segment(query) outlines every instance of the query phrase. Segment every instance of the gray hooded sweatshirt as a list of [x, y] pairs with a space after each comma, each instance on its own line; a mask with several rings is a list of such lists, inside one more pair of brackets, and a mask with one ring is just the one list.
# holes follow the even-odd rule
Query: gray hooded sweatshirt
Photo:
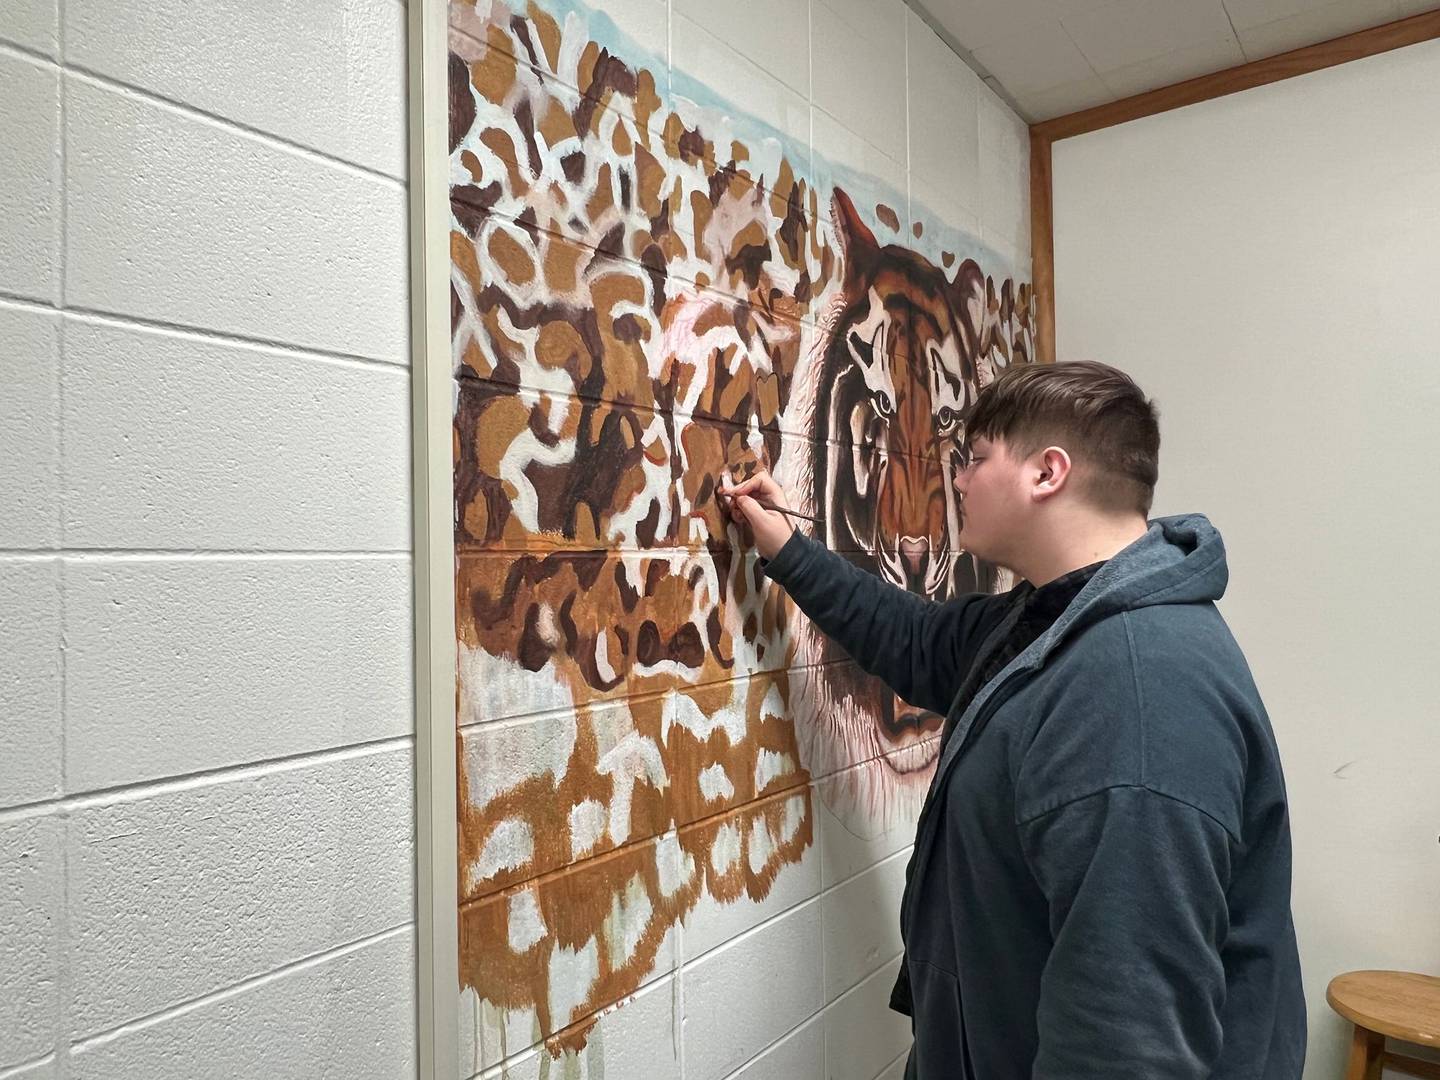
[[[1222, 537], [1202, 515], [1155, 520], [1145, 535], [1101, 567], [1049, 629], [947, 718], [950, 729], [919, 824], [900, 915], [915, 1034], [908, 1075], [923, 1080], [1299, 1080], [1304, 1057], [1306, 1024], [1290, 899], [1291, 845], [1284, 783], [1274, 734], [1244, 658], [1215, 605], [1229, 580]], [[935, 604], [885, 583], [798, 533], [764, 569], [821, 629], [911, 704], [948, 714], [968, 671], [1004, 638], [1030, 585], [1000, 596], [974, 594]]]

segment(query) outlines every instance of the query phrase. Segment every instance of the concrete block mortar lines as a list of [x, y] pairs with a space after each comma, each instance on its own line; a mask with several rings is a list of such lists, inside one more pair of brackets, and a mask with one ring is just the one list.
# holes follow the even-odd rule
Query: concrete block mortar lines
[[[59, 231], [56, 253], [59, 266], [59, 304], [60, 310], [56, 372], [58, 409], [57, 414], [58, 463], [55, 513], [59, 516], [58, 534], [61, 551], [66, 547], [65, 519], [63, 494], [67, 484], [65, 420], [66, 319], [63, 312], [66, 300], [67, 265], [65, 235], [68, 206], [66, 174], [68, 148], [67, 117], [69, 85], [62, 72], [59, 85], [58, 152], [58, 181], [60, 200]], [[72, 1009], [74, 968], [68, 961], [71, 954], [69, 814], [62, 812], [64, 836], [60, 851], [61, 888], [56, 920], [56, 1018], [57, 1080], [70, 1080], [70, 1048], [76, 1036]], [[60, 684], [60, 796], [69, 792], [67, 727], [67, 687], [66, 594], [63, 567], [59, 588], [60, 638], [59, 674]], [[57, 0], [59, 58], [62, 65], [66, 54], [66, 0]]]
[[[33, 179], [39, 192], [51, 191], [47, 224], [52, 241], [49, 272], [53, 287], [38, 291], [0, 270], [0, 299], [14, 309], [55, 316], [54, 370], [48, 373], [59, 412], [52, 435], [55, 464], [43, 546], [0, 548], [0, 561], [13, 564], [56, 562], [62, 568], [164, 561], [194, 566], [196, 611], [206, 603], [205, 575], [242, 561], [258, 575], [289, 563], [335, 559], [360, 562], [391, 561], [408, 566], [411, 555], [408, 546], [323, 544], [308, 549], [260, 542], [229, 549], [219, 544], [153, 544], [142, 546], [115, 544], [92, 532], [79, 547], [61, 498], [75, 481], [76, 432], [67, 421], [67, 372], [73, 368], [73, 330], [85, 325], [140, 331], [190, 344], [215, 343], [248, 355], [252, 349], [311, 370], [318, 391], [338, 372], [368, 372], [377, 402], [388, 409], [390, 378], [406, 379], [409, 361], [401, 326], [380, 336], [403, 344], [399, 349], [379, 350], [372, 341], [355, 340], [370, 356], [326, 345], [350, 345], [348, 340], [305, 342], [268, 332], [263, 322], [228, 330], [207, 324], [203, 314], [191, 321], [170, 317], [162, 310], [130, 310], [122, 297], [111, 309], [75, 304], [75, 256], [86, 257], [85, 247], [69, 234], [76, 193], [72, 186], [75, 153], [96, 153], [96, 147], [75, 146], [77, 91], [84, 88], [86, 102], [142, 102], [152, 115], [182, 117], [192, 126], [184, 132], [214, 131], [220, 145], [260, 145], [297, 163], [289, 170], [311, 178], [317, 190], [324, 191], [332, 178], [349, 177], [369, 191], [388, 191], [403, 199], [406, 178], [279, 133], [264, 131], [239, 116], [226, 116], [224, 86], [201, 105], [141, 87], [73, 61], [73, 3], [56, 0], [54, 10], [59, 36], [49, 47], [0, 40], [0, 56], [55, 79], [52, 115], [26, 118], [39, 140], [49, 140], [52, 150], [47, 171]], [[76, 925], [90, 914], [75, 907], [85, 902], [77, 884], [77, 814], [169, 797], [184, 801], [210, 788], [326, 768], [344, 761], [413, 750], [413, 719], [406, 717], [407, 734], [345, 744], [326, 749], [192, 769], [135, 782], [94, 786], [77, 785], [72, 734], [63, 720], [73, 707], [74, 644], [66, 627], [75, 614], [63, 571], [53, 601], [59, 627], [54, 644], [58, 731], [45, 753], [58, 753], [52, 786], [25, 794], [27, 801], [0, 808], [0, 826], [23, 825], [28, 818], [52, 821], [60, 838], [52, 863], [55, 879], [47, 935], [57, 961], [45, 984], [18, 988], [23, 1000], [29, 994], [52, 1050], [20, 1061], [0, 1061], [0, 1078], [44, 1076], [70, 1080], [73, 1053], [114, 1045], [214, 1004], [245, 1002], [254, 990], [334, 964], [359, 950], [384, 945], [413, 932], [410, 919], [355, 937], [344, 937], [337, 926], [334, 940], [306, 950], [214, 990], [92, 1030], [80, 1030], [74, 1007], [83, 988], [76, 983], [80, 950], [90, 951], [93, 966], [96, 942], [78, 940]], [[386, 69], [376, 97], [403, 103], [406, 78], [403, 47], [393, 56], [383, 49], [376, 64]], [[393, 253], [361, 239], [357, 244], [377, 261], [397, 255], [390, 281], [404, 281], [407, 270], [402, 243]], [[392, 876], [412, 872], [412, 843], [396, 846]], [[295, 70], [306, 71], [305, 51], [318, 45], [302, 40], [275, 44], [293, 51]], [[307, 296], [303, 281], [270, 281], [275, 295]], [[208, 282], [173, 279], [172, 287], [194, 297]], [[401, 409], [389, 421], [402, 438], [408, 434], [408, 409]], [[359, 1064], [365, 1048], [357, 1043], [336, 1051]], [[146, 898], [181, 907], [192, 900], [187, 894]], [[228, 931], [242, 937], [252, 932], [252, 923], [241, 922]], [[409, 798], [409, 786], [404, 783], [380, 790]], [[161, 464], [185, 479], [186, 461]], [[212, 177], [219, 186], [229, 183], [221, 161]], [[171, 210], [163, 201], [157, 205], [157, 225]], [[122, 133], [98, 152], [125, 145]], [[408, 520], [408, 506], [396, 505], [393, 513]], [[103, 168], [125, 170], [126, 164], [106, 161]], [[143, 891], [145, 876], [128, 875]], [[142, 653], [144, 663], [159, 662], [158, 657]], [[399, 951], [388, 947], [383, 955], [399, 957]], [[132, 516], [143, 515], [145, 507], [136, 505]], [[243, 726], [243, 715], [230, 720]], [[144, 671], [131, 674], [143, 682]]]
[[[231, 93], [236, 107], [227, 111], [224, 92], [203, 94], [203, 101], [187, 101], [173, 81], [155, 81], [137, 66], [115, 66], [97, 55], [74, 49], [77, 24], [65, 13], [72, 0], [58, 0], [59, 48], [52, 54], [24, 45], [0, 42], [0, 52], [58, 76], [58, 105], [55, 120], [55, 215], [51, 229], [56, 236], [54, 266], [56, 286], [51, 294], [39, 298], [13, 286], [0, 267], [0, 298], [23, 309], [54, 314], [58, 320], [58, 354], [54, 375], [59, 406], [55, 441], [58, 448], [54, 541], [43, 548], [0, 549], [0, 559], [8, 562], [57, 561], [61, 568], [109, 569], [127, 563], [175, 562], [220, 571], [238, 560], [262, 574], [282, 564], [330, 559], [361, 560], [407, 560], [412, 556], [406, 547], [388, 547], [358, 538], [352, 547], [343, 546], [349, 537], [286, 534], [278, 538], [274, 530], [240, 538], [252, 543], [226, 544], [212, 533], [187, 537], [178, 533], [126, 533], [124, 520], [107, 534], [93, 525], [80, 535], [65, 512], [63, 496], [79, 481], [77, 430], [67, 427], [66, 375], [83, 362], [77, 352], [94, 326], [128, 333], [139, 330], [178, 347], [222, 346], [241, 361], [264, 358], [273, 364], [289, 364], [311, 371], [318, 387], [344, 373], [362, 372], [374, 377], [373, 393], [379, 401], [381, 378], [406, 378], [409, 361], [407, 349], [394, 347], [405, 339], [399, 330], [381, 323], [370, 337], [331, 333], [315, 337], [292, 316], [287, 325], [281, 317], [265, 319], [266, 307], [252, 307], [226, 322], [225, 311], [212, 315], [192, 302], [198, 291], [215, 286], [206, 280], [185, 281], [175, 266], [161, 266], [170, 276], [146, 294], [95, 288], [94, 259], [70, 230], [72, 216], [80, 230], [86, 220], [96, 221], [95, 192], [72, 190], [71, 181], [81, 163], [71, 155], [97, 154], [96, 147], [86, 145], [87, 133], [104, 135], [103, 125], [94, 118], [110, 115], [109, 105], [125, 104], [130, 111], [115, 111], [116, 117], [135, 115], [164, 135], [176, 134], [251, 155], [256, 169], [273, 165], [326, 190], [326, 182], [336, 179], [346, 191], [404, 193], [407, 178], [373, 163], [386, 161], [373, 155], [351, 161], [342, 144], [309, 145], [305, 140], [306, 131], [283, 125], [267, 131], [268, 114], [243, 113], [238, 91]], [[71, 1052], [96, 1055], [85, 1059], [93, 1070], [99, 1050], [112, 1051], [131, 1039], [143, 1039], [168, 1025], [199, 1016], [212, 1007], [255, 1009], [249, 1003], [266, 996], [262, 992], [290, 978], [300, 979], [366, 949], [386, 945], [410, 932], [411, 923], [375, 920], [359, 935], [335, 928], [328, 939], [298, 941], [289, 956], [264, 953], [265, 970], [247, 970], [223, 985], [210, 984], [161, 1003], [148, 1002], [133, 1015], [107, 1016], [91, 1030], [78, 1030], [75, 1003], [87, 989], [76, 985], [72, 953], [94, 943], [76, 940], [94, 920], [74, 905], [83, 904], [84, 880], [71, 878], [82, 870], [70, 864], [87, 862], [86, 852], [75, 850], [86, 812], [170, 797], [182, 802], [213, 788], [329, 767], [340, 763], [413, 749], [413, 734], [356, 740], [324, 749], [287, 753], [272, 744], [270, 752], [240, 763], [216, 763], [213, 752], [191, 769], [188, 759], [172, 773], [128, 783], [75, 784], [86, 772], [73, 766], [72, 754], [85, 752], [63, 722], [60, 728], [59, 788], [54, 796], [0, 809], [0, 826], [38, 817], [53, 817], [62, 823], [63, 842], [58, 857], [59, 875], [54, 923], [55, 949], [58, 957], [53, 1010], [55, 1049], [47, 1055], [22, 1062], [0, 1062], [0, 1080], [31, 1075], [38, 1069], [52, 1069], [47, 1074], [69, 1080], [72, 1072]], [[654, 992], [672, 997], [670, 1041], [680, 1077], [688, 1076], [702, 1052], [693, 1049], [687, 1061], [684, 1025], [687, 1006], [694, 1007], [696, 999], [686, 991], [696, 964], [754, 943], [757, 934], [770, 930], [784, 937], [779, 921], [802, 913], [810, 926], [820, 923], [822, 948], [812, 962], [822, 988], [820, 1007], [793, 1024], [789, 1012], [779, 1019], [789, 1028], [754, 1052], [746, 1045], [748, 1059], [730, 1072], [728, 1080], [767, 1074], [773, 1063], [756, 1063], [804, 1033], [804, 1042], [791, 1044], [785, 1061], [805, 1059], [807, 1072], [813, 1063], [827, 1076], [831, 1067], [843, 1068], [846, 1063], [825, 1060], [827, 1039], [820, 1038], [813, 1054], [809, 1045], [826, 1013], [841, 1001], [853, 1001], [853, 988], [828, 1005], [823, 1001], [831, 961], [823, 947], [824, 899], [874, 868], [906, 857], [906, 851], [866, 854], [864, 865], [844, 861], [838, 881], [826, 883], [827, 864], [825, 845], [817, 834], [815, 844], [821, 872], [817, 884], [786, 895], [783, 911], [766, 910], [764, 919], [736, 933], [709, 949], [697, 930], [687, 937], [683, 922], [675, 927], [677, 964], [670, 987], [656, 987]], [[71, 685], [80, 659], [65, 636], [69, 618], [84, 618], [78, 595], [68, 595], [63, 571], [57, 599], [60, 631], [56, 642], [61, 718], [77, 704], [78, 684]], [[281, 236], [271, 240], [279, 247], [279, 257], [261, 264], [258, 277], [280, 302], [301, 292], [306, 283], [293, 277], [298, 261]], [[810, 33], [805, 47], [808, 66], [806, 141], [812, 148], [816, 137], [815, 64], [826, 59]], [[656, 12], [655, 27], [663, 20], [667, 64], [674, 54], [676, 12], [670, 2]], [[158, 202], [151, 226], [161, 227], [169, 215], [192, 206], [183, 192], [175, 193], [175, 207]], [[296, 70], [306, 70], [306, 50], [321, 46], [303, 41], [275, 42], [275, 47], [293, 50]], [[223, 161], [213, 175], [217, 185], [232, 183], [244, 187], [250, 177], [243, 169], [226, 171]], [[405, 94], [404, 53], [386, 76], [392, 94]], [[908, 134], [905, 152], [903, 198], [914, 199]], [[366, 250], [380, 266], [392, 252], [374, 242]], [[185, 481], [190, 461], [174, 460], [163, 464]], [[797, 6], [812, 28], [818, 9], [813, 0]], [[908, 33], [903, 35], [907, 89], [913, 58]], [[907, 91], [905, 109], [895, 115], [909, 133], [911, 105]], [[190, 303], [157, 308], [157, 297], [187, 298]], [[87, 103], [107, 106], [104, 111], [86, 116], [74, 112]], [[70, 409], [81, 409], [84, 398], [71, 383]], [[357, 1045], [339, 1052], [353, 1055], [358, 1067], [365, 1048]], [[100, 154], [125, 143], [100, 138]], [[909, 5], [933, 31], [936, 27], [920, 7]], [[196, 588], [195, 604], [206, 604], [208, 590]], [[394, 424], [409, 426], [408, 411], [394, 417]], [[864, 128], [855, 117], [838, 117], [838, 122]], [[393, 271], [402, 278], [408, 271], [403, 257]], [[132, 517], [141, 518], [147, 508], [136, 503]], [[396, 3], [403, 10], [405, 0], [374, 0], [381, 4]], [[333, 235], [322, 230], [310, 234], [311, 239]], [[106, 0], [121, 7], [136, 0]], [[246, 925], [232, 931], [242, 935], [252, 932]], [[348, 0], [320, 0], [338, 7]], [[409, 850], [395, 853], [397, 858], [410, 859]], [[313, 539], [321, 542], [314, 549], [303, 546]], [[755, 992], [763, 995], [766, 987], [757, 984]], [[155, 192], [147, 187], [142, 193], [151, 198]], [[266, 708], [265, 701], [256, 701], [254, 708]], [[895, 5], [903, 19], [907, 8]], [[125, 779], [120, 775], [103, 774], [109, 779]], [[76, 62], [75, 55], [85, 55], [85, 63]], [[361, 237], [355, 244], [363, 248], [367, 241]], [[174, 246], [158, 249], [172, 255]], [[868, 968], [867, 980], [879, 969]], [[186, 903], [187, 897], [177, 896], [176, 903]], [[962, 51], [961, 60], [974, 64]], [[365, 295], [355, 301], [365, 305]], [[383, 384], [393, 390], [393, 380]]]

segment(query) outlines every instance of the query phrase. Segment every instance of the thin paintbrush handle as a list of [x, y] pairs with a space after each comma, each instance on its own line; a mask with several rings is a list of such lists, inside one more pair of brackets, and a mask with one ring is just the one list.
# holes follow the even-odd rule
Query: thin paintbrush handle
[[755, 498], [755, 502], [764, 509], [818, 524], [823, 522], [823, 517], [817, 517], [787, 508], [778, 506], [766, 500]]

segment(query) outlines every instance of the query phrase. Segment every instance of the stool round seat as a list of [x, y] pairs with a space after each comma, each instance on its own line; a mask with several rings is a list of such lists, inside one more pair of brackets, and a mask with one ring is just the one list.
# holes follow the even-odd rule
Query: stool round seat
[[1424, 1046], [1440, 1047], [1440, 978], [1415, 973], [1392, 971], [1357, 971], [1338, 976], [1329, 984], [1326, 1000], [1337, 1013], [1357, 1026], [1389, 1037]]

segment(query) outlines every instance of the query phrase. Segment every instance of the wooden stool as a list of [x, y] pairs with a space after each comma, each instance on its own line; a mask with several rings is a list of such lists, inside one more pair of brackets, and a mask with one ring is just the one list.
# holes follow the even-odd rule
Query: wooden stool
[[1380, 1080], [1382, 1067], [1431, 1080], [1440, 1080], [1440, 1065], [1387, 1052], [1384, 1045], [1386, 1036], [1418, 1045], [1440, 1049], [1440, 978], [1405, 972], [1361, 971], [1340, 975], [1331, 982], [1326, 994], [1330, 1007], [1355, 1025], [1345, 1080]]

